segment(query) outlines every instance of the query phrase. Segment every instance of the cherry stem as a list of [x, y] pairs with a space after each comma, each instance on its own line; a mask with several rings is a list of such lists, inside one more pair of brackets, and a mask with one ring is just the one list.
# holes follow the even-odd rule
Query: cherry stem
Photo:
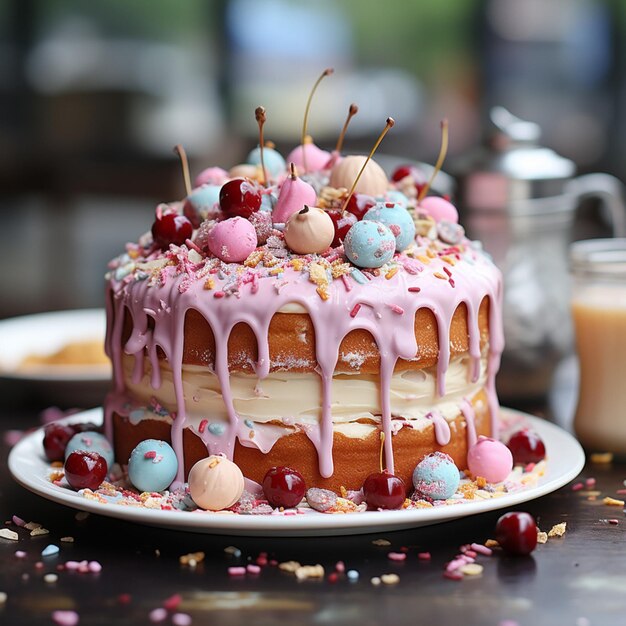
[[383, 430], [380, 433], [380, 446], [379, 461], [380, 473], [383, 473], [383, 454], [385, 438], [385, 434]]
[[297, 169], [294, 163], [292, 162], [291, 161], [289, 165], [290, 173], [290, 177], [293, 181], [294, 180], [297, 178]]
[[266, 187], [268, 182], [267, 177], [264, 161], [264, 142], [263, 127], [266, 121], [266, 116], [265, 107], [260, 106], [255, 109], [255, 118], [257, 122], [259, 129], [259, 145], [261, 166], [263, 175], [263, 186]]
[[441, 169], [447, 153], [449, 133], [448, 130], [448, 120], [444, 119], [441, 123], [441, 144], [438, 158], [430, 178], [425, 186], [421, 190], [418, 196], [417, 201], [418, 205], [427, 194], [434, 180]]
[[304, 117], [301, 140], [303, 155], [303, 165], [305, 174], [307, 172], [305, 143], [308, 118], [312, 99], [318, 86], [325, 77], [330, 75], [334, 72], [334, 68], [327, 68], [317, 79], [310, 93], [306, 104]]
[[174, 147], [174, 152], [179, 158], [181, 163], [183, 174], [185, 187], [187, 195], [190, 195], [192, 191], [191, 181], [190, 177], [188, 161], [186, 153], [182, 145], [179, 144]]
[[356, 104], [352, 103], [349, 108], [348, 114], [336, 144], [335, 150], [338, 154], [341, 151], [347, 130], [349, 124], [351, 120], [358, 112], [358, 107]]
[[392, 117], [387, 118], [385, 127], [379, 136], [376, 142], [362, 166], [352, 185], [350, 190], [342, 206], [341, 211], [343, 212], [346, 208], [363, 173], [366, 167], [385, 136], [389, 130], [391, 128], [396, 124]]

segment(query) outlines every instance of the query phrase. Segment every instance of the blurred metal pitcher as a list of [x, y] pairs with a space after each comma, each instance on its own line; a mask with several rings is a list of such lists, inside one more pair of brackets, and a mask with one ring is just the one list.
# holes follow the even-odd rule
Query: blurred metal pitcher
[[569, 305], [567, 253], [577, 208], [583, 198], [598, 198], [616, 236], [626, 235], [626, 221], [621, 182], [608, 174], [591, 174], [574, 178], [575, 166], [573, 162], [538, 144], [541, 132], [537, 124], [518, 119], [502, 107], [496, 107], [489, 112], [494, 129], [490, 142], [455, 169], [459, 179], [458, 205], [469, 236], [480, 240], [504, 274], [504, 324], [506, 345], [497, 382], [500, 397], [509, 403], [543, 399], [550, 388], [554, 371], [561, 360], [573, 351], [573, 333]]

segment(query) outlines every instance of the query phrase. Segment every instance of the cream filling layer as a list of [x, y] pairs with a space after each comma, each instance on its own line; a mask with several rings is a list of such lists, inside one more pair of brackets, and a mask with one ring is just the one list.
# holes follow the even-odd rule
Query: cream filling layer
[[[322, 386], [320, 377], [314, 373], [272, 372], [263, 381], [251, 374], [231, 373], [230, 382], [235, 409], [242, 420], [249, 420], [254, 426], [280, 421], [290, 431], [294, 428], [319, 425], [321, 417]], [[426, 415], [436, 411], [448, 422], [458, 417], [463, 399], [471, 400], [486, 384], [487, 358], [482, 355], [478, 380], [470, 381], [470, 359], [466, 356], [452, 358], [446, 376], [446, 393], [442, 398], [437, 395], [436, 368], [398, 373], [392, 375], [390, 389], [391, 411], [396, 429], [406, 425], [421, 430], [433, 422]], [[334, 430], [353, 437], [365, 437], [376, 426], [357, 422], [366, 419], [378, 425], [381, 413], [379, 381], [377, 377], [357, 374], [341, 374], [334, 377], [332, 383], [332, 413]], [[186, 399], [186, 425], [198, 430], [203, 420], [208, 424], [226, 424], [228, 419], [217, 376], [205, 367], [184, 365], [182, 375], [184, 395]], [[156, 401], [170, 413], [177, 411], [172, 372], [167, 361], [160, 362], [162, 383], [159, 389], [153, 389], [150, 383], [150, 362], [145, 360], [143, 378], [137, 383], [131, 382], [135, 358], [126, 355], [123, 362], [126, 386], [136, 406], [148, 407]], [[131, 422], [138, 422], [142, 419], [159, 419], [171, 422], [171, 417], [163, 412], [135, 408], [130, 414]]]

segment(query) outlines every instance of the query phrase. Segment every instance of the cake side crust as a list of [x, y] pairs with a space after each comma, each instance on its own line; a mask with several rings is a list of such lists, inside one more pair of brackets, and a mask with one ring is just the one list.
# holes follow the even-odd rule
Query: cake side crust
[[[320, 475], [318, 457], [315, 447], [305, 433], [300, 431], [279, 438], [267, 455], [255, 448], [244, 447], [238, 441], [235, 445], [234, 460], [246, 477], [260, 483], [270, 467], [283, 465], [297, 468], [303, 475], [307, 485], [325, 488], [339, 492], [342, 486], [347, 489], [360, 489], [368, 474], [379, 471], [380, 442], [379, 429], [375, 428], [365, 437], [348, 437], [338, 431], [333, 433], [333, 447], [334, 471], [332, 476], [325, 478]], [[418, 461], [424, 456], [434, 451], [442, 451], [451, 456], [460, 469], [466, 469], [466, 458], [468, 446], [467, 424], [464, 416], [460, 414], [450, 422], [450, 442], [444, 446], [437, 442], [434, 425], [418, 430], [408, 427], [402, 428], [393, 437], [394, 473], [402, 478], [410, 490], [412, 473]], [[165, 422], [154, 420], [143, 420], [136, 425], [115, 413], [113, 417], [115, 454], [119, 460], [127, 459], [135, 446], [144, 439], [153, 438], [171, 442], [171, 426]], [[185, 457], [184, 475], [186, 479], [193, 464], [208, 455], [205, 443], [191, 430], [185, 427], [183, 434]], [[476, 435], [492, 435], [486, 392], [481, 390], [472, 400], [475, 417]]]

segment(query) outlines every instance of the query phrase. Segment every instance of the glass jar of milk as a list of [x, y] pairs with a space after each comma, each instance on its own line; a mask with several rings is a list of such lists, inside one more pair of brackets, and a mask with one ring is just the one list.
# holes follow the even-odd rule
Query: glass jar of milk
[[572, 244], [570, 251], [572, 278], [572, 311], [575, 329], [576, 345], [580, 366], [580, 390], [574, 424], [575, 431], [582, 444], [591, 451], [606, 451], [626, 455], [626, 238], [584, 240]]

